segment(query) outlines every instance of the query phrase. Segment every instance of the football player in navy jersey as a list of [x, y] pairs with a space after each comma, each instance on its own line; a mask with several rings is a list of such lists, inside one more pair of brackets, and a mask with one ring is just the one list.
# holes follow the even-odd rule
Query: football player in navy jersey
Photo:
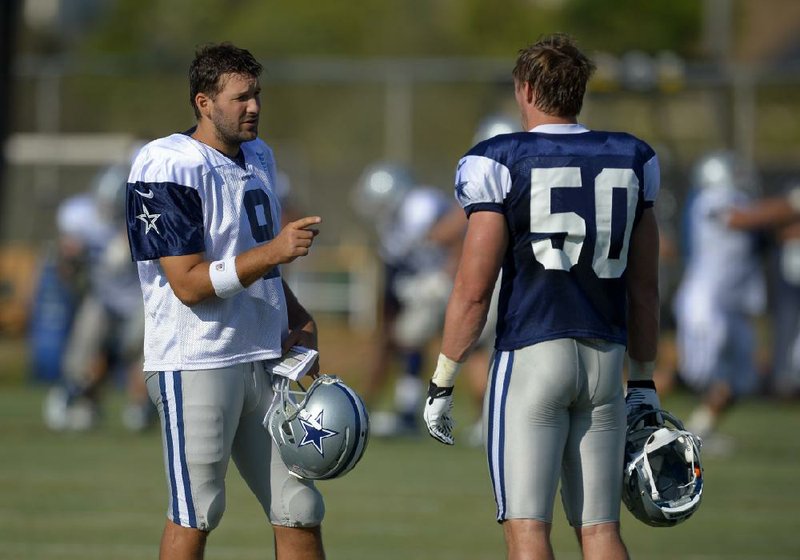
[[127, 186], [127, 226], [132, 257], [137, 263], [145, 310], [144, 368], [148, 392], [160, 415], [169, 497], [168, 517], [161, 541], [161, 559], [202, 559], [208, 533], [218, 525], [225, 509], [225, 474], [231, 458], [259, 501], [274, 530], [277, 559], [318, 559], [324, 557], [320, 528], [325, 506], [313, 483], [290, 475], [262, 423], [273, 396], [270, 376], [264, 369], [263, 360], [279, 357], [294, 344], [317, 348], [315, 323], [282, 279], [279, 265], [308, 254], [322, 218], [315, 216], [300, 218], [281, 227], [281, 213], [276, 190], [277, 176], [272, 150], [257, 137], [260, 108], [259, 64], [249, 52], [226, 43], [200, 48], [189, 69], [190, 99], [198, 125], [187, 133], [170, 135], [145, 145], [134, 160]]
[[[619, 528], [626, 417], [645, 407], [661, 408], [652, 379], [658, 334], [658, 229], [653, 207], [659, 188], [658, 157], [648, 145], [630, 134], [589, 130], [576, 122], [594, 65], [567, 35], [556, 33], [520, 51], [512, 76], [524, 132], [499, 135], [477, 144], [457, 163], [455, 193], [468, 216], [467, 234], [446, 315], [441, 350], [425, 404], [424, 417], [431, 435], [442, 443], [453, 444], [451, 412], [455, 377], [482, 330], [496, 277], [502, 268], [495, 347], [483, 412], [489, 468], [497, 507], [497, 519], [503, 526], [509, 558], [554, 558], [550, 538], [554, 500], [559, 481], [566, 517], [575, 530], [585, 558], [627, 559]], [[623, 367], [627, 347], [629, 362], [628, 393], [623, 394]]]

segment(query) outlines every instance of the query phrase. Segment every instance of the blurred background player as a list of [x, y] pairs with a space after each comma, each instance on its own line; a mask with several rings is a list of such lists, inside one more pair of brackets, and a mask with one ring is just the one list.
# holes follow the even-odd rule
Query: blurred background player
[[100, 403], [103, 386], [115, 377], [125, 386], [127, 401], [122, 414], [123, 425], [132, 431], [143, 430], [152, 423], [154, 410], [145, 390], [141, 369], [144, 325], [142, 299], [136, 267], [130, 259], [124, 217], [124, 197], [129, 165], [114, 165], [103, 169], [97, 175], [89, 192], [65, 201], [58, 214], [61, 245], [67, 247], [62, 253], [81, 269], [74, 272], [74, 292], [78, 294], [78, 302], [64, 351], [62, 379], [47, 395], [43, 408], [44, 422], [50, 429], [80, 431], [94, 428], [100, 417]]
[[769, 260], [771, 299], [770, 309], [772, 342], [770, 372], [767, 389], [770, 393], [783, 398], [800, 396], [800, 182], [796, 179], [788, 183], [783, 193], [760, 199], [744, 207], [733, 209], [727, 216], [727, 226], [737, 229], [762, 232], [770, 239], [773, 249]]
[[395, 379], [394, 396], [394, 410], [371, 412], [371, 433], [378, 437], [419, 434], [417, 417], [423, 386], [420, 374], [428, 344], [440, 331], [446, 303], [451, 289], [456, 249], [463, 235], [463, 217], [453, 226], [451, 210], [456, 204], [442, 191], [432, 187], [419, 185], [406, 167], [390, 162], [377, 162], [364, 169], [353, 192], [352, 202], [357, 214], [374, 228], [378, 254], [383, 270], [383, 285], [380, 321], [362, 392], [367, 407], [373, 410], [393, 369], [393, 359], [399, 358], [400, 370]]
[[302, 212], [302, 206], [297, 199], [297, 195], [293, 190], [290, 176], [284, 170], [276, 169], [276, 177], [275, 192], [281, 205], [282, 210], [281, 215], [281, 225], [282, 227], [289, 223], [298, 219], [304, 215]]
[[50, 383], [60, 381], [63, 376], [63, 359], [78, 304], [86, 292], [87, 276], [87, 259], [90, 252], [102, 242], [99, 229], [85, 224], [97, 224], [96, 205], [92, 193], [86, 192], [66, 198], [59, 204], [56, 214], [57, 237], [48, 244], [38, 267], [37, 279], [30, 313], [29, 334], [29, 358], [32, 378]]
[[688, 420], [686, 428], [705, 440], [704, 450], [723, 453], [730, 449], [731, 441], [715, 433], [720, 417], [732, 404], [735, 398], [749, 394], [757, 388], [759, 378], [756, 361], [756, 343], [753, 319], [764, 311], [766, 300], [765, 283], [757, 238], [751, 233], [730, 229], [725, 222], [727, 214], [750, 203], [756, 179], [731, 152], [713, 152], [700, 159], [693, 169], [686, 211], [686, 260], [684, 273], [675, 296], [675, 312], [679, 375], [686, 384], [704, 396]]

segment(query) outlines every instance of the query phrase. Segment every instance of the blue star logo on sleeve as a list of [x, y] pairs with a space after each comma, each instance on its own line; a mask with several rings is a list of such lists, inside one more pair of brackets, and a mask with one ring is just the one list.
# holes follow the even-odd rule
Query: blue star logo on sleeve
[[467, 181], [459, 181], [455, 186], [456, 196], [460, 201], [464, 201], [468, 199], [467, 193], [466, 195], [465, 191], [465, 187], [470, 183]]
[[324, 439], [338, 435], [338, 432], [323, 427], [323, 411], [320, 411], [316, 418], [312, 420], [300, 419], [301, 424], [305, 432], [302, 440], [299, 444], [299, 447], [311, 444], [316, 448], [320, 455], [324, 456], [323, 443]]
[[157, 227], [155, 222], [162, 215], [158, 213], [150, 213], [146, 206], [147, 205], [142, 204], [143, 213], [136, 216], [137, 219], [142, 221], [146, 225], [145, 235], [149, 234], [150, 229], [154, 229], [160, 236], [160, 232]]

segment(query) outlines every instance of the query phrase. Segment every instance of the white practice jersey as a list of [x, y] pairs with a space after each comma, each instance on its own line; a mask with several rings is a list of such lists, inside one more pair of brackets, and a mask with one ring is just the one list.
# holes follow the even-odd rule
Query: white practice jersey
[[683, 309], [686, 315], [709, 313], [717, 314], [729, 312], [755, 314], [762, 312], [766, 302], [766, 290], [762, 264], [758, 253], [756, 237], [752, 233], [730, 229], [724, 224], [726, 213], [735, 208], [745, 206], [750, 202], [749, 196], [738, 190], [721, 188], [717, 189], [702, 189], [695, 192], [688, 205], [686, 219], [689, 254], [683, 278], [675, 299], [679, 314]]
[[140, 151], [133, 164], [127, 187], [127, 224], [131, 254], [137, 262], [145, 309], [144, 370], [152, 371], [213, 369], [280, 356], [282, 334], [288, 330], [285, 296], [278, 267], [243, 291], [227, 299], [212, 297], [190, 307], [182, 303], [174, 294], [159, 263], [159, 257], [204, 253], [207, 261], [227, 259], [274, 238], [280, 228], [280, 207], [275, 191], [275, 164], [271, 149], [259, 139], [241, 145], [241, 161], [236, 161], [185, 134], [175, 134], [149, 143]]
[[451, 209], [450, 199], [443, 191], [430, 187], [418, 187], [411, 190], [405, 195], [389, 223], [380, 224], [380, 256], [384, 262], [410, 273], [415, 273], [442, 267], [446, 259], [446, 251], [441, 246], [426, 240], [433, 225]]

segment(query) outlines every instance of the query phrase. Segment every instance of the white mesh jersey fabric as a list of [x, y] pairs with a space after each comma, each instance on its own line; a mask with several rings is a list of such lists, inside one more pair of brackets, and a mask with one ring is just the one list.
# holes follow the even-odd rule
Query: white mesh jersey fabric
[[[146, 326], [144, 370], [151, 371], [210, 369], [227, 367], [239, 363], [279, 357], [282, 334], [288, 329], [285, 297], [280, 274], [270, 274], [228, 300], [213, 297], [190, 307], [182, 303], [174, 294], [157, 259], [138, 261], [138, 268], [144, 301]], [[183, 134], [175, 134], [150, 143], [142, 149], [133, 164], [129, 183], [158, 186], [171, 184], [196, 190], [203, 214], [185, 219], [202, 220], [205, 258], [209, 262], [235, 256], [273, 237], [280, 227], [280, 205], [274, 191], [275, 164], [271, 149], [259, 139], [241, 145], [246, 160], [244, 169], [214, 149]], [[253, 219], [259, 222], [256, 226], [269, 227], [268, 239], [256, 240]], [[182, 231], [164, 231], [168, 220], [162, 220], [158, 234], [180, 239]], [[265, 192], [256, 197], [246, 196], [245, 192], [258, 190]], [[253, 200], [263, 202], [253, 207]], [[249, 200], [250, 212], [244, 206]]]

